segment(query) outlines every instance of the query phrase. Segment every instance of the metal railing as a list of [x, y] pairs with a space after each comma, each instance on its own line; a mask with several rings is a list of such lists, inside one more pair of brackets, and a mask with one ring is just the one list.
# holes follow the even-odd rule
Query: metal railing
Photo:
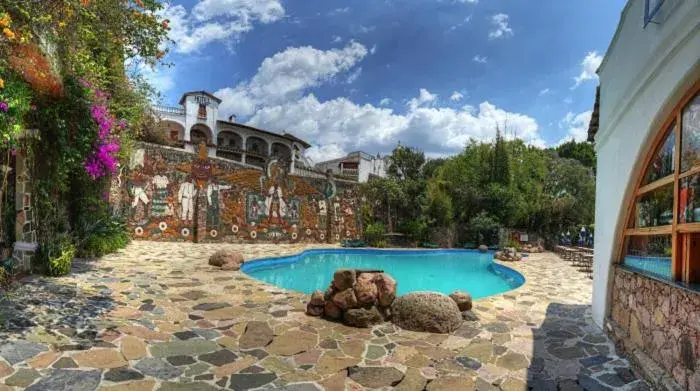
[[161, 105], [154, 105], [153, 108], [156, 112], [160, 114], [181, 115], [185, 116], [185, 112], [184, 108], [180, 107], [176, 107]]

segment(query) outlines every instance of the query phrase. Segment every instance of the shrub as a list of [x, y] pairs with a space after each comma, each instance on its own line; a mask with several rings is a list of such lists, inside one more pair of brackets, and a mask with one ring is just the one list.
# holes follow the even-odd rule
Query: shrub
[[386, 248], [388, 247], [388, 243], [386, 239], [382, 239], [375, 241], [373, 247], [380, 248]]
[[41, 272], [51, 276], [59, 276], [67, 274], [71, 271], [72, 261], [76, 254], [76, 249], [71, 240], [71, 237], [67, 234], [58, 234], [50, 241], [40, 245], [35, 258], [37, 261], [35, 265]]
[[79, 255], [82, 257], [99, 257], [116, 251], [126, 246], [130, 240], [126, 232], [116, 232], [118, 233], [104, 234], [93, 234], [87, 237], [79, 249]]
[[[386, 233], [386, 229], [383, 223], [378, 222], [374, 223], [368, 225], [364, 233], [365, 237], [365, 241], [366, 241], [372, 246], [378, 247], [376, 245], [381, 239], [382, 241], [382, 236]], [[385, 244], [386, 246], [386, 242], [384, 240]]]
[[422, 220], [411, 220], [402, 223], [399, 228], [399, 231], [406, 234], [411, 241], [416, 242], [426, 241], [428, 238], [428, 226], [426, 222]]

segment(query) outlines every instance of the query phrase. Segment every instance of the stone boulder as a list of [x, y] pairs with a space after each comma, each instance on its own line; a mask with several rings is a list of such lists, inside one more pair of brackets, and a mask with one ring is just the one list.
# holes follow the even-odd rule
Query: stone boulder
[[344, 314], [343, 320], [345, 325], [362, 328], [366, 328], [383, 322], [383, 318], [375, 306], [368, 308], [348, 309]]
[[478, 251], [482, 253], [486, 253], [488, 251], [488, 247], [485, 245], [479, 245], [478, 250]]
[[378, 292], [378, 299], [380, 307], [390, 307], [396, 297], [397, 282], [390, 276], [386, 273], [380, 273], [375, 280]]
[[397, 283], [391, 276], [379, 270], [338, 269], [334, 274], [333, 280], [325, 292], [315, 291], [307, 304], [307, 314], [314, 316], [322, 316], [331, 320], [338, 320], [349, 326], [360, 327], [368, 327], [381, 322], [388, 318], [391, 312], [390, 308], [396, 297], [396, 291]]
[[378, 289], [375, 283], [375, 280], [379, 274], [373, 273], [363, 273], [358, 276], [353, 289], [359, 306], [375, 305], [378, 297]]
[[325, 301], [324, 294], [318, 290], [313, 292], [310, 300], [307, 305], [307, 309], [306, 311], [308, 315], [315, 316], [321, 316], [324, 312], [324, 308], [326, 304], [326, 299]]
[[244, 261], [243, 255], [239, 251], [227, 250], [223, 249], [225, 250], [220, 250], [210, 256], [208, 263], [213, 266], [220, 267], [224, 270], [239, 270]]
[[349, 288], [337, 293], [333, 296], [332, 301], [341, 309], [345, 310], [359, 307], [357, 300], [354, 290], [351, 288]]
[[511, 248], [504, 248], [504, 250], [496, 253], [494, 257], [499, 260], [507, 262], [515, 262], [520, 261], [522, 260], [522, 256], [517, 252], [515, 248], [509, 247]]
[[457, 305], [460, 311], [467, 311], [471, 310], [472, 306], [472, 298], [470, 294], [466, 292], [460, 291], [456, 291], [449, 295], [449, 296]]
[[333, 288], [338, 291], [343, 291], [347, 289], [351, 288], [355, 285], [356, 279], [356, 271], [351, 269], [339, 269], [334, 273], [333, 284]]
[[455, 301], [443, 294], [435, 292], [414, 292], [400, 297], [395, 300], [391, 307], [392, 315], [392, 321], [401, 328], [413, 331], [440, 333], [444, 334], [453, 332], [463, 323], [462, 315]]

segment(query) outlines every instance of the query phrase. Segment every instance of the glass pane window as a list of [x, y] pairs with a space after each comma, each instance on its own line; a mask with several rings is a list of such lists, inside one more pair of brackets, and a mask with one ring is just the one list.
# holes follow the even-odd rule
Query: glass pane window
[[700, 93], [689, 102], [682, 112], [682, 132], [681, 172], [685, 172], [695, 166], [700, 165]]
[[696, 174], [681, 179], [680, 184], [679, 203], [680, 207], [679, 214], [679, 223], [695, 223], [700, 222], [700, 174]]
[[673, 188], [673, 184], [670, 184], [644, 194], [638, 197], [635, 209], [635, 228], [643, 228], [670, 225], [673, 223], [673, 205], [674, 201]]
[[671, 127], [667, 136], [663, 143], [656, 152], [650, 162], [642, 184], [646, 185], [669, 175], [673, 174], [674, 170], [675, 144], [675, 124], [670, 126]]
[[640, 272], [653, 275], [660, 278], [671, 280], [672, 278], [671, 268], [672, 246], [672, 240], [671, 235], [653, 235], [649, 236], [633, 236], [628, 238], [628, 251], [622, 263], [628, 268]]

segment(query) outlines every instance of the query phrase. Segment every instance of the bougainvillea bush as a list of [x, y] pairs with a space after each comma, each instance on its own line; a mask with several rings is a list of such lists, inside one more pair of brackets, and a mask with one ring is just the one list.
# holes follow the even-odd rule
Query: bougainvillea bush
[[[65, 239], [78, 251], [91, 248], [90, 253], [102, 253], [124, 245], [126, 236], [108, 210], [108, 199], [104, 197], [111, 175], [117, 172], [120, 162], [129, 155], [129, 148], [140, 129], [150, 118], [148, 107], [150, 89], [138, 75], [126, 75], [124, 63], [156, 66], [163, 62], [169, 22], [157, 16], [162, 5], [156, 0], [3, 0], [0, 4], [0, 157], [20, 153], [33, 163], [33, 207], [39, 245], [48, 251], [40, 251], [37, 257], [45, 270], [55, 274], [67, 271], [64, 260], [73, 255]], [[17, 143], [17, 135], [24, 129], [38, 129], [38, 137]], [[62, 260], [60, 265], [52, 265], [54, 258]]]

